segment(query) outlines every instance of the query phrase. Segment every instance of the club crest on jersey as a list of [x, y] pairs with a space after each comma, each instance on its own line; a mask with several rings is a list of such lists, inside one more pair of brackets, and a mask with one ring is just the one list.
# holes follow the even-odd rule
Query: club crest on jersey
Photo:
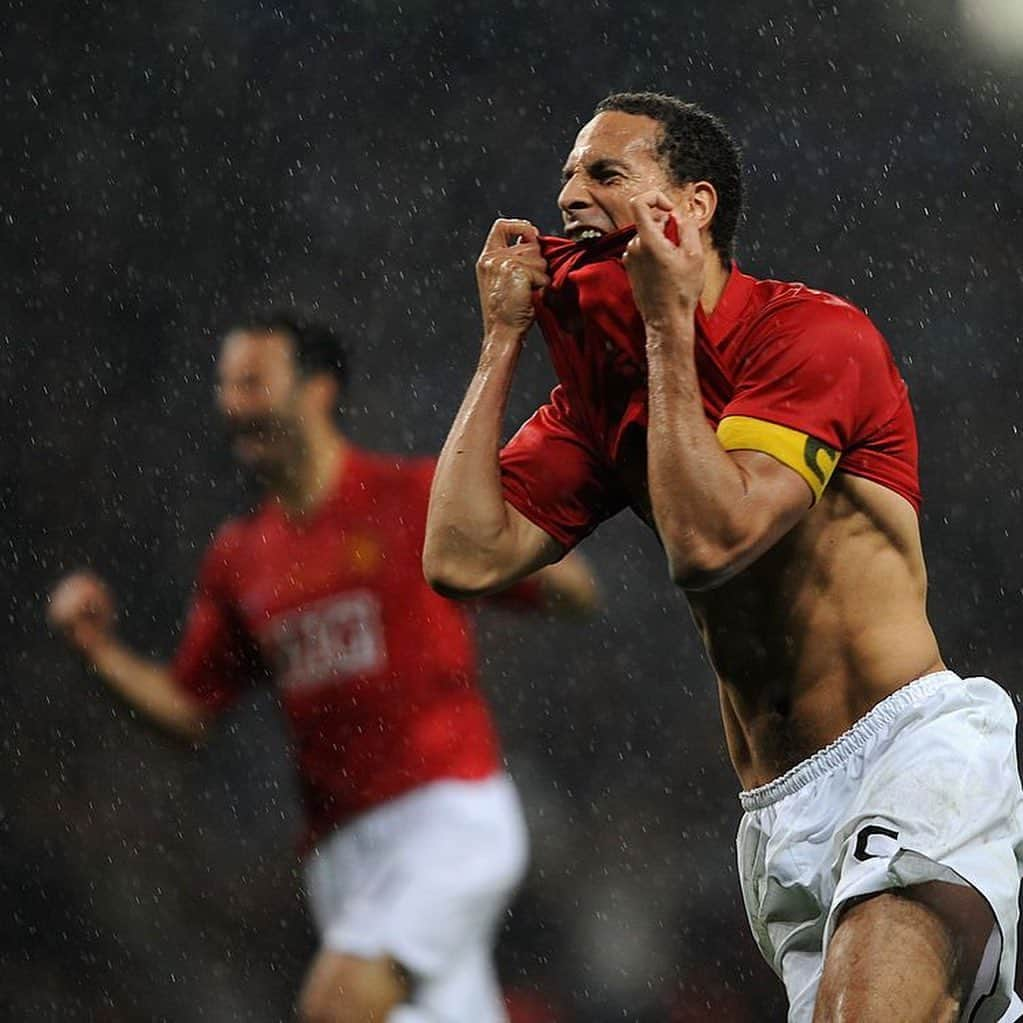
[[372, 536], [365, 534], [357, 534], [349, 537], [345, 544], [345, 556], [349, 566], [356, 574], [368, 574], [377, 570], [383, 558], [383, 549], [380, 543]]
[[332, 596], [291, 611], [272, 620], [262, 635], [277, 668], [276, 676], [281, 690], [292, 691], [342, 681], [380, 671], [387, 661], [380, 603], [378, 597], [366, 589]]

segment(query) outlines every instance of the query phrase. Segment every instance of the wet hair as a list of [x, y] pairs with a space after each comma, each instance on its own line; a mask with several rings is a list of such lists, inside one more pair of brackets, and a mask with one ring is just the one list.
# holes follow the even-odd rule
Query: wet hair
[[735, 233], [743, 205], [741, 157], [738, 145], [720, 120], [697, 105], [669, 95], [648, 92], [610, 94], [597, 105], [595, 114], [612, 111], [649, 117], [660, 124], [661, 133], [657, 143], [657, 154], [663, 160], [674, 183], [680, 185], [703, 180], [713, 185], [717, 193], [718, 205], [710, 227], [710, 236], [715, 249], [727, 264], [733, 255]]
[[295, 361], [300, 373], [306, 377], [325, 373], [333, 376], [338, 384], [343, 387], [348, 382], [349, 360], [343, 342], [331, 329], [319, 322], [308, 320], [295, 311], [286, 309], [276, 309], [264, 314], [257, 314], [234, 325], [233, 329], [257, 333], [261, 332], [287, 335], [291, 339]]

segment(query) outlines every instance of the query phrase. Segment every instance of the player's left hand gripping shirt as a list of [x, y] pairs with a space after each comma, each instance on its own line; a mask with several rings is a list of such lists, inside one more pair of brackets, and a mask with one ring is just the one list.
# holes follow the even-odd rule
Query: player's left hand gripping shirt
[[205, 556], [183, 638], [172, 668], [178, 682], [210, 709], [221, 710], [264, 673], [253, 667], [261, 662], [274, 679], [293, 734], [308, 823], [307, 843], [313, 842], [357, 812], [438, 778], [482, 779], [499, 767], [499, 752], [491, 717], [477, 686], [475, 653], [466, 608], [435, 594], [424, 581], [420, 562], [433, 460], [407, 460], [350, 449], [340, 484], [321, 506], [302, 519], [291, 519], [270, 502], [250, 517], [229, 523], [220, 531]]
[[[870, 479], [894, 491], [919, 509], [916, 435], [908, 393], [884, 340], [864, 313], [839, 298], [798, 284], [756, 279], [733, 268], [712, 315], [697, 309], [695, 363], [705, 414], [725, 450], [757, 450], [769, 453], [801, 475], [816, 503], [835, 471]], [[593, 242], [575, 243], [557, 238], [540, 238], [553, 282], [535, 297], [536, 312], [559, 382], [549, 401], [528, 420], [501, 452], [502, 479], [506, 500], [565, 547], [573, 547], [602, 521], [628, 506], [652, 524], [646, 482], [647, 374], [644, 327], [620, 256], [636, 231], [628, 227]]]

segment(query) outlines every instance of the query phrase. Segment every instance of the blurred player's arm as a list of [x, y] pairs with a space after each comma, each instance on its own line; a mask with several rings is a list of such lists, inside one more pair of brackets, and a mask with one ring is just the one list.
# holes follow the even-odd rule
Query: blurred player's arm
[[51, 593], [47, 617], [50, 624], [117, 695], [166, 730], [194, 744], [204, 739], [209, 719], [209, 711], [177, 684], [168, 666], [141, 656], [124, 643], [116, 633], [114, 600], [109, 589], [103, 581], [91, 573], [78, 572], [61, 579]]
[[568, 618], [587, 617], [598, 612], [602, 604], [602, 597], [598, 581], [589, 562], [580, 553], [573, 551], [557, 562], [541, 569], [532, 576], [540, 591], [543, 610], [555, 616]]
[[[674, 581], [684, 588], [696, 590], [718, 587], [751, 564], [791, 529], [812, 504], [812, 493], [800, 475], [768, 454], [758, 451], [725, 451], [705, 416], [695, 365], [695, 313], [704, 285], [704, 258], [699, 230], [709, 222], [714, 212], [713, 190], [696, 188], [687, 210], [676, 210], [663, 193], [647, 193], [632, 200], [638, 234], [629, 245], [624, 260], [646, 329], [649, 397], [649, 415], [647, 441], [648, 483], [653, 514]], [[680, 239], [678, 246], [664, 235], [664, 226], [669, 215], [678, 219]]]
[[596, 614], [602, 606], [602, 597], [597, 579], [587, 559], [577, 551], [571, 551], [559, 561], [541, 569], [508, 588], [486, 598], [487, 603], [515, 610], [537, 611], [558, 619], [583, 619]]
[[546, 264], [539, 250], [537, 229], [526, 221], [500, 220], [492, 227], [476, 266], [484, 329], [480, 360], [440, 456], [432, 485], [423, 560], [424, 573], [430, 585], [448, 597], [477, 597], [498, 591], [561, 557], [562, 548], [555, 540], [506, 502], [502, 491], [499, 457], [505, 409], [522, 343], [533, 321], [532, 291], [548, 283]]

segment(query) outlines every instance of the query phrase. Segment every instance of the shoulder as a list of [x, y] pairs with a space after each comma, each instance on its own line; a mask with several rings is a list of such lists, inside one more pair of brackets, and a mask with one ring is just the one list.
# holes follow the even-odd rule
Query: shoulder
[[244, 551], [254, 530], [257, 526], [260, 516], [260, 512], [256, 511], [245, 515], [236, 516], [224, 521], [216, 530], [212, 536], [207, 548], [207, 555], [214, 555], [224, 558], [229, 558], [237, 556]]
[[880, 332], [864, 311], [845, 299], [831, 293], [811, 288], [802, 283], [761, 280], [754, 285], [755, 310], [746, 339], [751, 348], [765, 344], [774, 347], [795, 345], [828, 353], [840, 351], [870, 355], [888, 351], [888, 346]]
[[758, 280], [754, 286], [753, 312], [748, 322], [743, 341], [741, 358], [757, 364], [767, 361], [780, 367], [812, 364], [837, 369], [850, 363], [879, 369], [891, 362], [891, 352], [881, 332], [865, 312], [844, 299], [797, 282]]

